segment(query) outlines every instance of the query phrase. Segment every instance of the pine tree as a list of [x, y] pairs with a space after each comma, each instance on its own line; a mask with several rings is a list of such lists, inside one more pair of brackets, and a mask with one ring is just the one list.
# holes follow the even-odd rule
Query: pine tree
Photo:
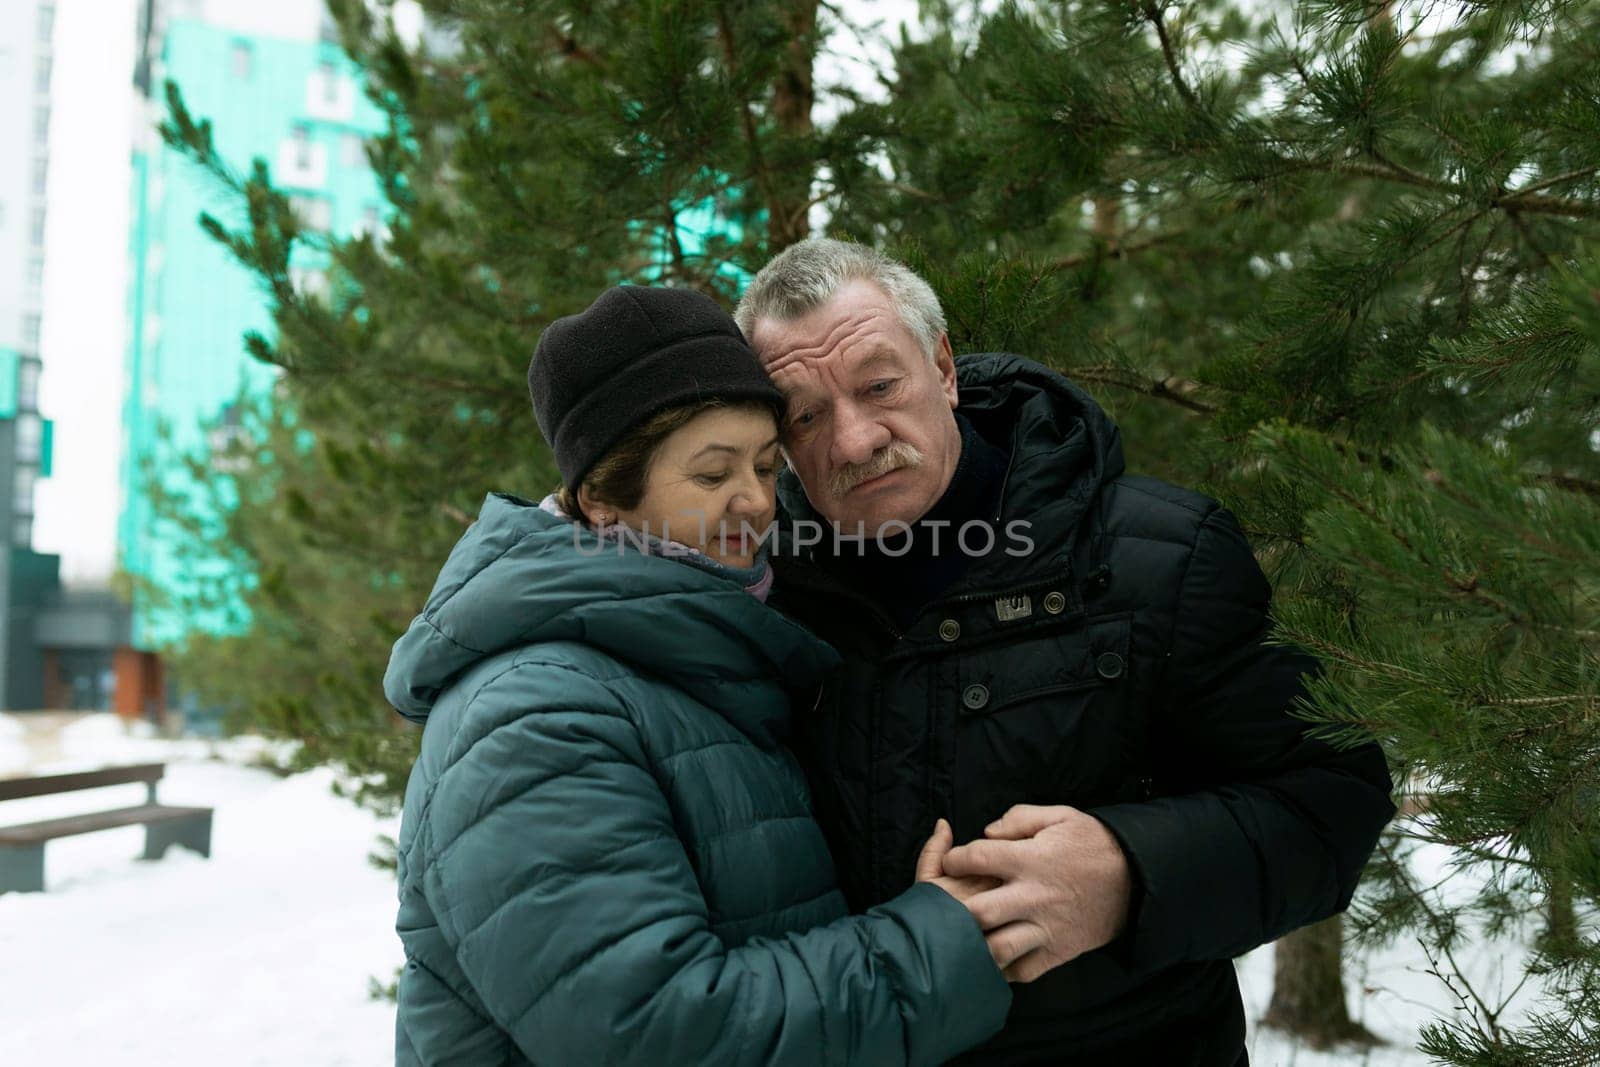
[[[195, 585], [167, 609], [213, 618], [221, 606], [244, 603], [249, 624], [193, 632], [173, 656], [190, 689], [270, 733], [300, 740], [296, 766], [340, 761], [363, 781], [362, 798], [387, 808], [399, 801], [417, 740], [383, 701], [380, 681], [389, 648], [423, 600], [438, 566], [492, 487], [539, 495], [558, 480], [532, 422], [524, 375], [533, 344], [545, 323], [585, 307], [602, 288], [626, 280], [696, 286], [727, 301], [767, 248], [779, 248], [806, 231], [810, 174], [824, 148], [811, 126], [815, 1], [753, 4], [468, 2], [430, 5], [431, 45], [409, 53], [388, 21], [347, 0], [331, 5], [350, 53], [366, 70], [370, 94], [390, 118], [387, 132], [369, 143], [369, 155], [393, 211], [386, 233], [342, 240], [307, 228], [260, 160], [248, 174], [234, 173], [215, 151], [210, 126], [170, 84], [164, 138], [206, 170], [247, 207], [247, 225], [231, 228], [209, 215], [200, 223], [262, 281], [275, 315], [276, 335], [246, 338], [252, 355], [283, 370], [275, 397], [242, 397], [252, 431], [237, 444], [232, 476], [207, 477], [197, 464], [191, 492], [170, 495], [159, 509], [192, 559], [227, 558], [242, 581]], [[329, 257], [327, 293], [296, 289], [290, 260], [304, 246]], [[716, 230], [689, 231], [687, 222], [714, 214]]]
[[[530, 420], [522, 374], [539, 329], [621, 280], [691, 285], [730, 302], [749, 273], [824, 216], [830, 231], [883, 246], [923, 271], [944, 299], [957, 351], [1007, 348], [1047, 361], [1096, 393], [1123, 426], [1133, 468], [1207, 489], [1239, 513], [1277, 589], [1282, 636], [1316, 650], [1330, 666], [1305, 713], [1336, 739], [1379, 736], [1423, 811], [1385, 839], [1349, 923], [1359, 944], [1419, 931], [1449, 981], [1454, 941], [1533, 909], [1551, 917], [1534, 960], [1550, 1014], [1513, 1029], [1489, 998], [1428, 1032], [1429, 1052], [1456, 1064], [1585, 1062], [1600, 1022], [1592, 910], [1596, 897], [1596, 595], [1600, 316], [1600, 7], [1593, 3], [1304, 1], [1290, 11], [1219, 1], [924, 5], [924, 33], [890, 42], [893, 65], [875, 72], [883, 98], [816, 81], [817, 51], [844, 16], [815, 0], [572, 2], [432, 0], [425, 5], [449, 46], [408, 49], [357, 0], [336, 0], [344, 40], [391, 125], [369, 148], [394, 212], [388, 237], [339, 240], [305, 231], [264, 167], [234, 175], [215, 158], [200, 102], [173, 93], [166, 137], [239, 194], [249, 226], [207, 225], [267, 286], [278, 329], [250, 347], [284, 372], [271, 405], [255, 405], [234, 478], [207, 486], [232, 503], [224, 529], [187, 524], [194, 553], [238, 553], [251, 634], [194, 638], [177, 659], [189, 683], [271, 731], [300, 739], [305, 762], [338, 761], [365, 777], [371, 802], [397, 799], [416, 739], [383, 705], [378, 682], [388, 651], [488, 487], [539, 495], [556, 481]], [[1489, 889], [1468, 905], [1445, 905], [1415, 884], [1407, 853], [1422, 838], [1489, 872]], [[296, 291], [287, 265], [294, 245], [325, 247], [333, 264], [326, 296]], [[1337, 941], [1321, 940], [1307, 962], [1285, 947], [1282, 970], [1337, 988]], [[184, 526], [182, 500], [163, 511]]]

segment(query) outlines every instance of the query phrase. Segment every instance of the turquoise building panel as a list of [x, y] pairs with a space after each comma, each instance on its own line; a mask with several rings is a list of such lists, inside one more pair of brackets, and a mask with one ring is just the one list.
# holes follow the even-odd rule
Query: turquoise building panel
[[[152, 137], [149, 149], [134, 154], [130, 250], [128, 389], [124, 407], [124, 505], [118, 527], [123, 568], [179, 598], [203, 582], [246, 589], [254, 576], [232, 573], [228, 563], [182, 558], [174, 531], [155, 524], [151, 488], [187, 495], [193, 488], [179, 454], [207, 450], [240, 393], [268, 394], [277, 371], [247, 355], [242, 338], [250, 330], [273, 335], [268, 296], [251, 275], [201, 229], [198, 220], [206, 212], [231, 228], [246, 224], [243, 204], [196, 166]], [[266, 161], [277, 187], [292, 196], [312, 226], [341, 236], [381, 222], [384, 199], [365, 158], [363, 138], [383, 127], [383, 116], [363, 94], [356, 70], [333, 43], [246, 36], [189, 18], [173, 18], [167, 26], [161, 53], [163, 74], [178, 86], [191, 113], [210, 120], [219, 152], [233, 170], [244, 175], [256, 158]], [[228, 631], [249, 623], [242, 605], [228, 606], [206, 619], [163, 610], [158, 599], [135, 598], [135, 644], [155, 649], [180, 640], [190, 630]], [[295, 267], [310, 271], [325, 265], [307, 250], [296, 254]], [[227, 472], [215, 471], [209, 477], [226, 483]]]
[[[268, 396], [277, 371], [248, 357], [242, 339], [250, 330], [273, 335], [268, 293], [198, 226], [204, 212], [231, 228], [245, 225], [243, 206], [211, 178], [153, 137], [132, 159], [127, 375], [119, 548], [123, 569], [178, 599], [202, 586], [247, 591], [255, 579], [223, 560], [198, 560], [182, 553], [177, 531], [156, 525], [152, 488], [192, 498], [194, 487], [180, 453], [204, 449], [240, 393]], [[295, 199], [304, 220], [341, 237], [383, 224], [388, 208], [365, 156], [363, 138], [384, 128], [384, 116], [361, 92], [358, 72], [334, 43], [245, 36], [192, 18], [174, 17], [167, 26], [160, 53], [163, 76], [177, 84], [192, 115], [210, 120], [217, 149], [233, 170], [245, 175], [257, 157], [266, 161], [276, 186]], [[168, 609], [156, 598], [135, 594], [134, 644], [160, 650], [193, 632], [238, 633], [249, 626], [249, 613], [239, 597], [203, 617]], [[702, 255], [717, 237], [737, 239], [740, 231], [712, 199], [684, 205], [678, 220], [678, 239], [687, 255]], [[671, 252], [660, 226], [640, 223], [665, 265]], [[326, 265], [314, 250], [298, 249], [293, 267], [310, 272]], [[208, 476], [226, 508], [232, 484], [225, 470]], [[163, 116], [164, 88], [157, 83], [151, 122]], [[723, 271], [738, 288], [749, 279], [729, 265]]]
[[12, 349], [0, 348], [0, 419], [11, 419], [16, 417], [18, 406], [20, 365], [20, 353]]

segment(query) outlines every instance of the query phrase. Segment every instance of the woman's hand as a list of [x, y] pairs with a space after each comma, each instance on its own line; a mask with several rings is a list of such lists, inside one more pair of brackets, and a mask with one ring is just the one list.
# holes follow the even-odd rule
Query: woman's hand
[[982, 876], [960, 877], [945, 875], [943, 867], [944, 856], [953, 848], [953, 830], [944, 818], [937, 820], [934, 832], [926, 842], [917, 862], [915, 881], [920, 882], [930, 882], [940, 887], [964, 904], [979, 893], [998, 887], [1001, 883], [998, 879]]

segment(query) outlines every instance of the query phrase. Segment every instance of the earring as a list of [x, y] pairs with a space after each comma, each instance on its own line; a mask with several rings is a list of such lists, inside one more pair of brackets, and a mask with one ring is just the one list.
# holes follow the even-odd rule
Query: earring
[[602, 527], [610, 524], [613, 518], [607, 513], [598, 513], [594, 516], [596, 525]]

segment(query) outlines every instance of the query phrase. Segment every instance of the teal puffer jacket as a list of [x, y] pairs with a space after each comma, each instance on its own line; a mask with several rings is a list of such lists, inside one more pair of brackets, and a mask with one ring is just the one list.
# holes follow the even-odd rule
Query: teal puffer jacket
[[615, 550], [527, 501], [492, 494], [445, 564], [425, 609], [396, 645], [385, 680], [386, 696], [408, 718], [427, 725], [406, 794], [399, 844], [399, 931], [407, 958], [399, 983], [396, 1064], [935, 1064], [985, 1039], [1002, 1025], [1011, 996], [966, 908], [940, 889], [922, 884], [864, 915], [849, 916], [799, 768], [780, 742], [789, 724], [785, 687], [813, 687], [837, 662], [831, 648], [730, 582], [675, 560]]

